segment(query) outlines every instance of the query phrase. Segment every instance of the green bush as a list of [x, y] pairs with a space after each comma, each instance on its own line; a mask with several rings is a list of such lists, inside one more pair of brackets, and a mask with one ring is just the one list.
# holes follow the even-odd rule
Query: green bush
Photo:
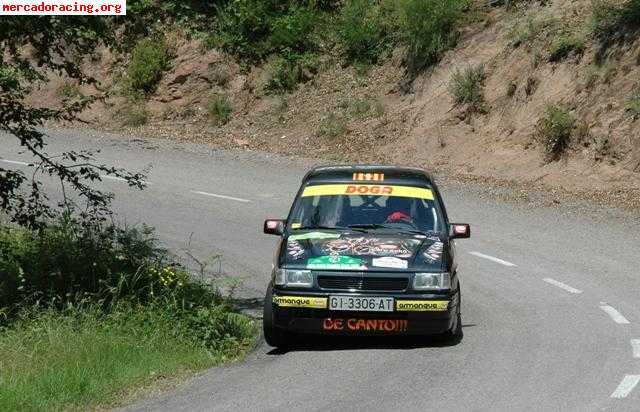
[[583, 80], [581, 81], [581, 85], [583, 88], [588, 90], [592, 88], [600, 81], [604, 84], [609, 84], [613, 78], [616, 73], [616, 65], [611, 63], [606, 63], [601, 65], [594, 64], [587, 66], [583, 75]]
[[265, 88], [269, 91], [278, 93], [294, 90], [299, 80], [300, 75], [298, 67], [295, 61], [292, 61], [286, 58], [278, 56], [271, 59], [268, 65], [269, 78]]
[[347, 0], [342, 7], [337, 21], [337, 25], [336, 29], [341, 43], [346, 52], [348, 59], [355, 62], [374, 63], [377, 61], [379, 55], [388, 45], [389, 40], [385, 29], [384, 16], [384, 10], [381, 6], [379, 1], [375, 0]]
[[322, 118], [316, 133], [317, 136], [333, 138], [339, 137], [343, 135], [347, 132], [347, 128], [346, 123], [344, 119], [337, 116], [333, 113], [329, 113], [329, 114]]
[[470, 66], [463, 70], [456, 70], [453, 74], [449, 87], [452, 94], [456, 105], [466, 105], [467, 109], [472, 112], [478, 112], [482, 113], [486, 112], [486, 105], [484, 95], [484, 89], [485, 75], [484, 66], [481, 64], [477, 66]]
[[537, 127], [538, 136], [544, 148], [545, 154], [545, 160], [550, 161], [557, 160], [564, 152], [567, 148], [569, 144], [573, 127], [575, 123], [574, 117], [569, 113], [567, 109], [560, 105], [550, 105], [546, 107], [545, 115], [539, 121]]
[[366, 117], [370, 113], [372, 106], [372, 102], [366, 99], [354, 99], [350, 104], [350, 114], [357, 117], [362, 118]]
[[116, 116], [121, 121], [123, 125], [131, 127], [138, 127], [147, 124], [149, 117], [149, 113], [143, 100], [139, 98], [131, 98], [117, 111]]
[[457, 24], [467, 3], [467, 0], [398, 0], [399, 14], [399, 38], [408, 48], [408, 62], [410, 71], [415, 72], [436, 62], [439, 58], [441, 53], [454, 45], [458, 37]]
[[640, 115], [640, 85], [636, 85], [633, 89], [630, 97], [628, 107], [631, 112], [632, 112], [634, 116], [636, 116]]
[[209, 100], [207, 108], [210, 120], [217, 125], [223, 125], [228, 123], [231, 117], [232, 108], [227, 99], [226, 96], [217, 95]]
[[141, 40], [135, 47], [132, 53], [131, 60], [126, 71], [125, 85], [127, 89], [133, 92], [138, 92], [149, 93], [153, 91], [160, 80], [168, 65], [169, 59], [169, 51], [164, 37], [160, 36]]
[[55, 309], [96, 304], [108, 312], [119, 309], [122, 305], [171, 307], [171, 314], [176, 316], [175, 327], [178, 331], [183, 322], [189, 328], [192, 323], [200, 323], [205, 319], [212, 319], [222, 314], [217, 306], [224, 305], [224, 300], [214, 285], [195, 279], [164, 250], [157, 245], [152, 229], [146, 226], [139, 228], [124, 228], [94, 220], [74, 218], [67, 214], [57, 222], [37, 231], [0, 226], [0, 272], [3, 276], [0, 281], [0, 308], [6, 320], [35, 304], [39, 307], [47, 307]]
[[322, 17], [320, 12], [313, 8], [292, 2], [253, 0], [233, 0], [218, 8], [218, 20], [217, 29], [208, 42], [210, 46], [218, 46], [244, 59], [256, 61], [262, 60], [272, 53], [304, 53], [316, 49], [313, 33], [322, 23]]
[[518, 19], [515, 24], [511, 27], [507, 33], [506, 38], [510, 46], [516, 48], [524, 45], [527, 49], [531, 49], [535, 41], [539, 39], [555, 33], [559, 29], [561, 22], [556, 16], [536, 15], [535, 17], [531, 16], [526, 16], [526, 18]]
[[268, 42], [272, 51], [281, 52], [295, 52], [302, 53], [314, 49], [315, 45], [312, 34], [320, 22], [318, 15], [315, 10], [307, 7], [297, 6], [293, 5], [286, 14], [274, 18], [271, 27], [271, 33], [269, 37]]
[[216, 30], [209, 43], [222, 48], [242, 58], [253, 60], [259, 60], [267, 56], [270, 51], [269, 37], [271, 33], [271, 23], [277, 12], [274, 6], [278, 1], [248, 0], [236, 0], [227, 2], [222, 6], [217, 6], [217, 15], [218, 19]]
[[611, 142], [608, 137], [604, 136], [598, 136], [593, 138], [591, 143], [593, 151], [594, 156], [594, 160], [600, 161], [605, 158], [610, 157], [614, 154]]
[[619, 5], [609, 0], [592, 0], [592, 28], [595, 35], [605, 46], [622, 39], [626, 35], [632, 33], [640, 29], [640, 0], [630, 0], [621, 5]]
[[549, 61], [554, 62], [560, 61], [567, 57], [572, 53], [581, 54], [584, 50], [585, 46], [584, 39], [578, 36], [572, 35], [561, 35], [553, 40], [549, 49]]
[[[56, 306], [65, 302], [74, 302], [87, 299], [111, 301], [125, 295], [144, 300], [149, 298], [150, 291], [157, 293], [163, 290], [159, 276], [154, 273], [165, 268], [166, 253], [157, 247], [150, 228], [146, 227], [125, 229], [90, 221], [81, 221], [68, 216], [38, 232], [0, 226], [0, 271], [3, 275], [0, 281], [0, 307], [12, 312], [25, 302], [38, 301]], [[182, 276], [181, 269], [175, 269], [177, 276]]]
[[236, 358], [247, 350], [255, 335], [253, 323], [247, 317], [233, 312], [229, 302], [211, 281], [204, 282], [204, 272], [198, 280], [158, 245], [150, 228], [124, 228], [111, 224], [89, 212], [77, 213], [72, 208], [56, 221], [38, 230], [31, 230], [0, 226], [0, 354], [0, 389], [0, 410], [87, 410], [119, 397], [133, 386], [152, 382], [159, 377], [177, 375], [211, 366], [228, 359]]
[[126, 228], [86, 218], [77, 218], [66, 215], [39, 231], [34, 231], [0, 226], [0, 310], [8, 317], [35, 303], [42, 307], [60, 308], [87, 303], [97, 303], [108, 309], [124, 302], [138, 305], [171, 304], [178, 308], [207, 307], [221, 303], [223, 299], [213, 286], [196, 280], [162, 248], [158, 246], [152, 229], [146, 226]]
[[302, 54], [289, 54], [285, 56], [277, 56], [272, 58], [268, 65], [269, 75], [269, 79], [266, 85], [266, 89], [271, 92], [278, 93], [294, 90], [298, 83], [306, 81], [312, 78], [318, 70], [318, 59], [316, 55], [312, 53], [306, 53]]
[[56, 91], [57, 95], [64, 100], [67, 99], [76, 99], [84, 97], [80, 89], [79, 85], [68, 81], [66, 81], [61, 85], [60, 85]]

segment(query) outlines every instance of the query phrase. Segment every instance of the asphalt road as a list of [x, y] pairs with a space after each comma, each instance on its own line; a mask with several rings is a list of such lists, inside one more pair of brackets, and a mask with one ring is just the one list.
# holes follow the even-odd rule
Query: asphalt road
[[[434, 340], [318, 340], [288, 352], [278, 352], [262, 343], [245, 361], [208, 371], [173, 390], [139, 402], [127, 410], [207, 411], [212, 410], [442, 410], [640, 410], [640, 267], [640, 219], [615, 209], [585, 211], [562, 207], [549, 208], [500, 202], [482, 194], [482, 187], [447, 185], [442, 188], [451, 220], [472, 223], [472, 239], [460, 241], [464, 337], [458, 344], [447, 346]], [[190, 251], [200, 257], [222, 254], [224, 271], [244, 278], [242, 296], [254, 299], [257, 308], [268, 282], [275, 240], [260, 233], [265, 217], [285, 217], [306, 166], [300, 162], [257, 153], [217, 152], [202, 146], [110, 136], [97, 132], [76, 131], [56, 134], [50, 143], [51, 154], [66, 148], [101, 148], [100, 160], [135, 170], [151, 165], [148, 188], [142, 192], [129, 190], [123, 182], [106, 178], [103, 186], [117, 194], [115, 206], [119, 218], [130, 224], [145, 222], [156, 227], [159, 238], [174, 251], [184, 250], [191, 237]], [[28, 168], [29, 157], [19, 153], [12, 138], [0, 135], [0, 167]], [[55, 182], [47, 182], [48, 190], [56, 192]]]

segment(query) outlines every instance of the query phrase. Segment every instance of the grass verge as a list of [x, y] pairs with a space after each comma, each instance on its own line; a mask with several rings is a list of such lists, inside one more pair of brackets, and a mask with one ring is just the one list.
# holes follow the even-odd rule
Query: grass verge
[[84, 410], [117, 404], [138, 388], [147, 386], [159, 379], [185, 375], [242, 356], [255, 339], [255, 326], [249, 318], [234, 311], [229, 301], [215, 285], [216, 278], [205, 276], [204, 267], [198, 279], [158, 245], [150, 228], [122, 228], [99, 219], [77, 218], [68, 213], [39, 231], [0, 226], [0, 411]]
[[132, 388], [147, 386], [159, 379], [175, 377], [213, 366], [241, 356], [250, 345], [253, 333], [249, 326], [221, 338], [218, 347], [207, 347], [196, 339], [183, 335], [176, 330], [176, 317], [166, 309], [135, 306], [123, 307], [105, 314], [97, 306], [62, 311], [49, 310], [27, 314], [0, 333], [0, 385], [3, 394], [0, 398], [0, 411], [44, 411], [68, 409], [84, 410], [98, 406], [112, 406], [131, 392]]

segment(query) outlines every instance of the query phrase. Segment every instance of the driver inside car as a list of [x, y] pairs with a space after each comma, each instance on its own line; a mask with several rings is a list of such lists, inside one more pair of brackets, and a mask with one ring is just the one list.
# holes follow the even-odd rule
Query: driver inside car
[[413, 224], [413, 220], [411, 216], [411, 208], [410, 199], [402, 197], [389, 197], [387, 201], [387, 209], [389, 212], [385, 221], [385, 223], [391, 223], [404, 222], [408, 223]]

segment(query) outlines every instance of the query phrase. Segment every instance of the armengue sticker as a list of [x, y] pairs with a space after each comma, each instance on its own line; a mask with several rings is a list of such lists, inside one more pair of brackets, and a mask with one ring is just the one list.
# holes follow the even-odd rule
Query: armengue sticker
[[396, 311], [445, 311], [448, 309], [449, 301], [430, 301], [408, 300], [404, 301], [399, 299], [396, 303]]
[[273, 296], [273, 303], [281, 307], [291, 307], [314, 308], [326, 308], [327, 304], [327, 298], [321, 297], [313, 297], [291, 296]]

